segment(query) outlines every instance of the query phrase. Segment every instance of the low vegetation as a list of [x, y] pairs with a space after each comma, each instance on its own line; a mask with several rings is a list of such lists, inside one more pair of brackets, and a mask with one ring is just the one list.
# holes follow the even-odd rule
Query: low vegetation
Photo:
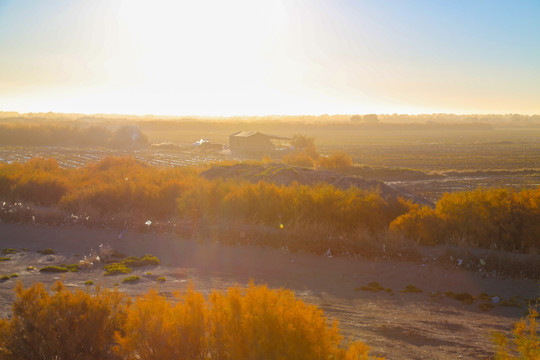
[[105, 271], [104, 276], [116, 275], [121, 274], [128, 274], [132, 272], [132, 267], [156, 266], [160, 264], [159, 259], [155, 256], [147, 254], [140, 258], [133, 256], [126, 257], [122, 261], [118, 262], [111, 263], [104, 266]]
[[496, 248], [508, 251], [526, 252], [540, 249], [540, 189], [516, 191], [509, 189], [479, 189], [475, 191], [448, 193], [444, 195], [434, 208], [416, 205], [412, 207], [408, 213], [399, 216], [391, 223], [390, 227], [423, 244], [451, 243], [456, 244], [467, 244], [484, 248]]
[[540, 359], [540, 339], [538, 335], [538, 321], [537, 323], [538, 312], [530, 308], [528, 316], [515, 324], [510, 335], [506, 337], [503, 333], [497, 332], [492, 333], [492, 341], [496, 347], [496, 360], [533, 360]]
[[[536, 253], [540, 248], [540, 188], [518, 191], [503, 188], [485, 189], [447, 194], [433, 208], [390, 196], [383, 196], [377, 189], [364, 190], [353, 187], [342, 189], [329, 184], [301, 185], [295, 183], [285, 185], [263, 182], [254, 183], [242, 180], [207, 179], [199, 175], [201, 169], [192, 167], [178, 168], [157, 168], [133, 159], [110, 157], [81, 168], [61, 169], [54, 159], [33, 159], [24, 164], [0, 164], [0, 198], [18, 204], [22, 201], [45, 206], [51, 211], [38, 213], [27, 207], [18, 205], [1, 213], [6, 221], [41, 221], [55, 224], [72, 221], [88, 224], [124, 227], [128, 224], [142, 231], [169, 229], [196, 238], [211, 236], [222, 242], [267, 245], [323, 254], [330, 249], [333, 254], [357, 254], [365, 256], [398, 257], [409, 260], [419, 259], [414, 246], [444, 244], [485, 248], [524, 253]], [[537, 266], [520, 266], [521, 260], [510, 264], [503, 259], [492, 261], [479, 260], [482, 270], [519, 276], [536, 277], [540, 274], [540, 262], [532, 261]], [[311, 153], [308, 140], [300, 152]]]
[[421, 293], [424, 291], [420, 289], [413, 285], [407, 285], [405, 288], [400, 291], [400, 292], [405, 293]]
[[338, 360], [371, 359], [368, 346], [360, 342], [344, 344], [335, 321], [330, 325], [320, 309], [304, 303], [287, 290], [271, 290], [263, 286], [251, 285], [244, 289], [234, 287], [225, 292], [213, 291], [207, 299], [200, 293], [190, 288], [183, 294], [176, 293], [171, 300], [153, 290], [136, 299], [116, 290], [97, 289], [93, 292], [68, 289], [58, 281], [50, 294], [41, 283], [26, 289], [19, 283], [15, 290], [17, 295], [10, 320], [0, 320], [0, 359], [122, 359], [334, 359]]
[[475, 299], [475, 297], [468, 293], [463, 292], [459, 293], [450, 292], [446, 292], [444, 295], [449, 298], [462, 302], [462, 304], [473, 304]]
[[131, 276], [127, 277], [122, 280], [122, 283], [136, 283], [140, 281], [140, 277], [136, 275]]
[[366, 286], [362, 286], [359, 288], [354, 289], [357, 291], [359, 291], [358, 290], [374, 292], [385, 291], [389, 292], [393, 291], [390, 289], [386, 289], [376, 282], [371, 282]]
[[47, 266], [40, 269], [40, 272], [47, 273], [58, 273], [69, 272], [69, 269], [65, 267], [50, 265], [52, 266]]
[[55, 254], [54, 250], [50, 248], [46, 248], [48, 249], [41, 250], [37, 250], [37, 252], [43, 255], [48, 255]]
[[149, 254], [145, 254], [142, 258], [131, 256], [127, 257], [120, 262], [128, 267], [135, 267], [152, 266], [156, 266], [160, 264], [160, 263], [159, 259], [155, 256]]
[[104, 276], [109, 276], [123, 274], [128, 274], [132, 272], [132, 269], [121, 263], [111, 263], [113, 264], [108, 264], [104, 266], [105, 271]]

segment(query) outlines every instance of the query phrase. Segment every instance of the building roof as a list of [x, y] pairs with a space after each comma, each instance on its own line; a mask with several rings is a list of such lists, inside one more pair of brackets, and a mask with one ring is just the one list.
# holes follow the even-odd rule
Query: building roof
[[269, 139], [286, 140], [291, 140], [290, 138], [264, 134], [261, 133], [256, 131], [240, 131], [230, 135], [230, 136], [239, 137], [245, 137], [245, 138], [253, 136], [259, 134], [257, 135], [262, 135], [269, 138]]
[[249, 137], [258, 134], [264, 135], [264, 134], [254, 131], [239, 131], [229, 136], [242, 137]]

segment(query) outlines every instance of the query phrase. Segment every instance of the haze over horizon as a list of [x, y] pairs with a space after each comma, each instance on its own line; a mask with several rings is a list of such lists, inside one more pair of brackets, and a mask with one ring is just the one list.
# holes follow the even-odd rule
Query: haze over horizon
[[284, 114], [427, 113], [505, 113], [540, 114], [540, 1], [429, 1], [305, 0], [155, 1], [118, 0], [70, 1], [0, 0], [0, 110], [26, 112], [100, 113], [219, 116]]

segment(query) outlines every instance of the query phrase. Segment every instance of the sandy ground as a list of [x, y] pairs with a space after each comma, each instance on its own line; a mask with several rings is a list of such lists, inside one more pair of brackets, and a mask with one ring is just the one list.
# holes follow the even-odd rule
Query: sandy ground
[[[478, 310], [478, 302], [468, 306], [449, 298], [434, 298], [429, 294], [437, 292], [467, 292], [476, 296], [483, 292], [505, 298], [516, 296], [529, 299], [540, 296], [538, 282], [529, 280], [486, 278], [480, 274], [443, 266], [337, 257], [332, 258], [305, 254], [289, 253], [278, 249], [241, 246], [227, 246], [214, 243], [183, 240], [172, 234], [161, 234], [126, 232], [120, 236], [116, 231], [75, 226], [65, 227], [51, 227], [23, 224], [6, 224], [0, 222], [0, 249], [13, 248], [19, 250], [10, 261], [0, 262], [0, 275], [18, 273], [18, 277], [0, 283], [0, 316], [8, 317], [14, 296], [13, 287], [19, 279], [26, 287], [37, 281], [50, 285], [60, 278], [69, 286], [85, 289], [84, 281], [91, 280], [108, 288], [119, 282], [119, 288], [133, 295], [140, 294], [155, 285], [154, 276], [165, 276], [168, 280], [160, 285], [160, 291], [169, 292], [183, 289], [191, 280], [197, 290], [207, 293], [212, 289], [224, 289], [235, 284], [245, 285], [250, 279], [274, 287], [290, 288], [305, 301], [320, 306], [329, 318], [338, 320], [343, 333], [349, 340], [361, 340], [370, 345], [374, 353], [392, 359], [488, 359], [493, 352], [488, 336], [491, 330], [508, 331], [514, 322], [526, 313], [526, 308], [504, 307], [498, 306], [488, 312]], [[47, 265], [76, 263], [85, 255], [98, 248], [100, 244], [108, 244], [113, 248], [128, 255], [141, 256], [148, 253], [158, 256], [161, 261], [161, 266], [134, 270], [133, 274], [141, 276], [142, 280], [138, 284], [122, 285], [123, 275], [104, 277], [101, 267], [65, 274], [47, 274], [26, 270], [29, 265], [39, 268]], [[375, 293], [357, 289], [373, 281], [393, 290], [393, 295], [383, 291]], [[399, 292], [408, 285], [414, 285], [424, 291], [418, 294]], [[55, 255], [41, 255], [35, 251], [52, 247]], [[145, 272], [151, 272], [153, 276], [145, 276]]]

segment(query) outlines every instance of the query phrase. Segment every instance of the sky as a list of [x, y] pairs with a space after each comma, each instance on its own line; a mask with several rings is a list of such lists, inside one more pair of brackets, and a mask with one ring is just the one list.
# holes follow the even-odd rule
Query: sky
[[203, 0], [150, 1], [128, 0], [0, 0], [0, 111], [100, 113], [224, 116], [243, 115], [407, 113], [500, 113], [540, 114], [540, 0]]

